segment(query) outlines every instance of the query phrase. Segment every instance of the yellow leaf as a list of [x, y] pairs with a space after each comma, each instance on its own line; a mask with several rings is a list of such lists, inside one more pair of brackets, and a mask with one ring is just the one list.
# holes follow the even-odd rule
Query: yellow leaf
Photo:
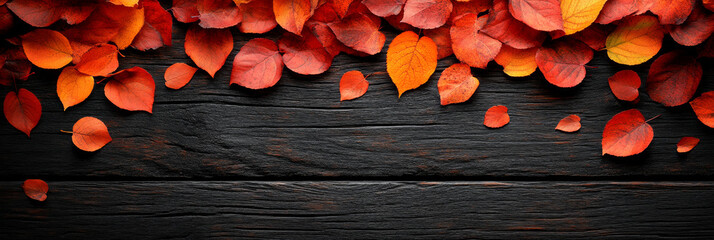
[[138, 4], [139, 0], [107, 0], [111, 3], [116, 5], [120, 5], [128, 7], [132, 7]]
[[582, 30], [588, 27], [596, 20], [606, 1], [607, 0], [562, 0], [560, 5], [563, 19], [563, 29], [566, 35], [572, 34]]
[[411, 31], [406, 31], [396, 37], [389, 46], [387, 54], [387, 71], [390, 77], [397, 88], [399, 93], [399, 97], [407, 90], [415, 89], [425, 83], [434, 72], [437, 64], [437, 48], [433, 40], [425, 36], [420, 38], [417, 34]]
[[504, 68], [503, 72], [512, 77], [523, 77], [531, 75], [536, 70], [537, 66], [535, 58], [538, 48], [522, 49], [517, 49], [504, 45], [499, 53], [495, 58], [495, 61]]
[[88, 97], [93, 89], [94, 85], [94, 77], [78, 72], [75, 67], [65, 67], [59, 76], [57, 83], [57, 93], [62, 103], [65, 111], [69, 107], [80, 103]]
[[618, 63], [628, 65], [636, 65], [645, 62], [653, 57], [660, 50], [664, 33], [663, 29], [656, 17], [647, 15], [627, 17], [621, 23], [606, 39], [606, 47], [609, 58]]

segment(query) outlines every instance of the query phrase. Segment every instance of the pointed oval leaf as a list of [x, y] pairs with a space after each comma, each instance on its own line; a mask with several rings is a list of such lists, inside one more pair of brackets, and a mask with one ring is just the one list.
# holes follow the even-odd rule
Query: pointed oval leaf
[[281, 77], [283, 68], [283, 60], [276, 45], [272, 40], [261, 38], [256, 38], [251, 40], [243, 46], [235, 57], [233, 63], [233, 67], [231, 75], [230, 84], [237, 84], [244, 87], [252, 89], [261, 89], [271, 87], [277, 83]]
[[656, 15], [657, 15], [661, 24], [669, 24], [680, 25], [685, 21], [692, 11], [695, 5], [695, 0], [670, 0], [666, 1], [660, 0], [654, 0], [653, 4], [649, 10]]
[[171, 14], [162, 7], [159, 2], [155, 0], [149, 1], [148, 0], [142, 2], [144, 9], [145, 20], [143, 25], [131, 44], [132, 47], [141, 51], [144, 51], [152, 49], [156, 49], [164, 45], [171, 46], [172, 20]]
[[714, 91], [710, 91], [704, 93], [700, 96], [691, 101], [690, 104], [695, 113], [697, 117], [702, 123], [711, 128], [714, 128]]
[[198, 18], [199, 14], [196, 6], [197, 2], [194, 0], [172, 0], [172, 6], [171, 10], [173, 14], [177, 21], [185, 23], [189, 23], [194, 22], [199, 20]]
[[645, 118], [639, 110], [631, 109], [616, 114], [613, 118], [608, 121], [603, 132], [602, 145], [602, 155], [608, 154], [613, 156], [622, 157], [631, 156], [643, 152], [651, 142], [654, 136], [653, 128], [645, 122]]
[[109, 44], [101, 44], [92, 48], [82, 55], [80, 62], [76, 65], [76, 69], [80, 72], [92, 76], [107, 76], [116, 70], [119, 66], [117, 57], [118, 51], [116, 46]]
[[535, 58], [538, 48], [522, 49], [516, 49], [506, 45], [504, 45], [501, 50], [495, 58], [495, 61], [504, 68], [503, 72], [512, 77], [523, 77], [531, 75], [536, 70], [537, 66]]
[[618, 63], [628, 65], [635, 65], [640, 64], [652, 58], [661, 48], [664, 35], [663, 29], [655, 17], [646, 15], [641, 15], [625, 18], [618, 27], [606, 38], [606, 47], [609, 58]]
[[229, 29], [205, 29], [195, 25], [187, 31], [184, 44], [186, 53], [194, 62], [198, 67], [206, 71], [212, 77], [214, 77], [216, 72], [222, 67], [233, 48], [233, 37]]
[[38, 179], [28, 179], [23, 182], [22, 187], [24, 191], [25, 195], [31, 199], [39, 201], [45, 201], [47, 197], [47, 193], [49, 189], [48, 185], [45, 181]]
[[177, 90], [185, 86], [192, 78], [195, 73], [198, 69], [194, 67], [188, 65], [184, 63], [175, 63], [166, 69], [164, 76], [165, 81], [165, 86], [169, 88]]
[[437, 61], [437, 51], [436, 44], [428, 37], [419, 37], [416, 33], [409, 31], [400, 34], [390, 43], [387, 54], [387, 72], [398, 90], [399, 98], [405, 91], [417, 88], [426, 82], [436, 69]]
[[144, 69], [140, 67], [133, 67], [133, 68], [122, 70], [110, 76], [111, 80], [107, 82], [104, 89], [106, 97], [116, 106], [122, 109], [133, 111], [144, 111], [152, 113], [155, 90], [155, 83], [153, 77]]
[[509, 0], [509, 10], [513, 17], [524, 23], [534, 29], [542, 31], [550, 31], [563, 30], [563, 21], [560, 9], [560, 2], [557, 0]]
[[627, 101], [631, 102], [637, 100], [639, 96], [639, 90], [638, 90], [641, 85], [641, 80], [638, 74], [631, 70], [623, 70], [618, 72], [612, 76], [608, 79], [609, 85], [612, 92], [616, 98], [623, 101]]
[[432, 29], [437, 28], [445, 24], [453, 9], [453, 5], [450, 0], [407, 0], [404, 6], [404, 14], [401, 22], [409, 24], [417, 28], [426, 29]]
[[246, 33], [265, 33], [275, 28], [277, 25], [273, 11], [272, 0], [254, 0], [246, 5], [244, 9], [250, 9], [247, 11], [243, 11], [243, 19], [239, 28], [241, 32]]
[[537, 52], [535, 58], [538, 67], [548, 82], [556, 86], [563, 88], [568, 88], [576, 86], [581, 83], [585, 76], [586, 72], [584, 65], [588, 63], [593, 57], [593, 53], [591, 49], [583, 43], [573, 39], [567, 38], [555, 41], [552, 45], [541, 47]]
[[74, 124], [72, 132], [72, 140], [75, 146], [80, 149], [87, 152], [93, 152], [98, 150], [105, 146], [108, 143], [112, 141], [112, 139], [105, 124], [99, 119], [92, 117], [83, 117]]
[[487, 23], [480, 31], [485, 34], [494, 38], [505, 44], [518, 49], [526, 49], [540, 46], [546, 38], [546, 34], [540, 31], [534, 29], [514, 18], [508, 10], [507, 0], [494, 0], [494, 4], [490, 11]]
[[0, 69], [0, 85], [11, 86], [14, 82], [18, 80], [23, 81], [27, 79], [30, 75], [32, 67], [32, 63], [28, 61], [26, 56], [22, 49], [18, 47], [14, 47], [6, 50], [0, 54], [0, 58], [4, 59], [4, 63]]
[[474, 94], [480, 84], [477, 78], [472, 76], [470, 67], [468, 65], [461, 63], [456, 63], [446, 69], [442, 72], [438, 82], [438, 88], [440, 97], [441, 105], [446, 105], [465, 102]]
[[3, 107], [4, 115], [10, 124], [17, 129], [23, 132], [29, 137], [32, 129], [36, 126], [40, 119], [42, 112], [41, 103], [34, 94], [27, 90], [20, 88], [17, 93], [15, 92], [9, 92], [5, 98]]
[[72, 61], [72, 54], [73, 52], [68, 39], [63, 35], [57, 31], [45, 29], [37, 29], [22, 36], [22, 46], [26, 55], [28, 60], [38, 67], [48, 69], [58, 69], [65, 66]]
[[576, 115], [570, 115], [560, 120], [555, 129], [564, 132], [575, 132], [579, 130], [580, 130], [581, 126], [580, 120], [581, 121], [580, 117]]
[[588, 27], [596, 20], [606, 1], [607, 0], [562, 0], [560, 4], [563, 21], [563, 29], [566, 35], [572, 34], [580, 31]]
[[340, 101], [351, 100], [358, 98], [365, 94], [368, 89], [369, 83], [361, 72], [356, 70], [354, 71], [349, 71], [344, 74], [343, 75], [340, 81]]
[[699, 138], [691, 137], [684, 137], [680, 139], [680, 140], [677, 144], [677, 152], [680, 153], [687, 153], [693, 149], [700, 141], [700, 139]]
[[92, 92], [94, 85], [94, 79], [91, 75], [87, 75], [80, 72], [74, 67], [65, 67], [59, 76], [57, 82], [57, 94], [65, 110], [70, 107], [83, 102]]
[[385, 17], [397, 15], [402, 11], [402, 8], [406, 1], [407, 0], [362, 0], [362, 3], [375, 15], [381, 17]]
[[292, 33], [299, 35], [301, 34], [305, 23], [311, 16], [315, 6], [313, 6], [310, 0], [273, 0], [273, 10], [276, 21], [282, 28]]
[[672, 38], [678, 43], [685, 46], [695, 46], [705, 41], [714, 31], [714, 14], [708, 12], [701, 7], [697, 6], [692, 13], [682, 25], [672, 26], [669, 31]]
[[476, 14], [467, 14], [462, 17], [454, 21], [453, 25], [451, 26], [450, 33], [452, 40], [452, 48], [457, 59], [473, 67], [485, 69], [490, 61], [494, 59], [499, 52], [502, 46], [501, 42], [486, 35], [478, 31], [486, 24], [487, 16], [478, 17]]
[[198, 25], [204, 28], [228, 28], [237, 25], [242, 19], [243, 15], [240, 7], [236, 5], [236, 3], [231, 0], [198, 0], [196, 6], [198, 12], [200, 21]]
[[510, 117], [507, 112], [508, 108], [502, 105], [497, 105], [489, 108], [485, 114], [484, 123], [485, 126], [491, 128], [500, 128], [504, 126], [510, 122]]
[[333, 55], [328, 52], [322, 44], [310, 30], [306, 29], [302, 32], [302, 37], [289, 33], [285, 33], [278, 41], [280, 51], [284, 52], [283, 61], [287, 68], [297, 73], [305, 75], [313, 75], [320, 74], [328, 70], [332, 63]]
[[703, 72], [701, 64], [693, 57], [681, 52], [676, 51], [662, 55], [655, 60], [650, 67], [649, 73], [646, 82], [646, 90], [651, 99], [668, 107], [678, 106], [687, 103], [694, 95], [698, 87], [702, 77]]
[[379, 53], [383, 48], [386, 38], [384, 34], [379, 31], [380, 22], [374, 22], [366, 16], [362, 14], [351, 14], [338, 22], [327, 24], [334, 33], [337, 39], [346, 46], [358, 51], [371, 55]]

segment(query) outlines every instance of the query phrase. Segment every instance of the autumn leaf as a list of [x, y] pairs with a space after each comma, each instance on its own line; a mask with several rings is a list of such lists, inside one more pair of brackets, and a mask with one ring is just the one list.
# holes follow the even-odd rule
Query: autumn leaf
[[604, 49], [606, 45], [606, 40], [610, 32], [614, 29], [612, 25], [604, 25], [594, 24], [589, 27], [583, 30], [569, 36], [575, 39], [579, 40], [584, 43], [588, 45], [592, 50], [598, 51]]
[[646, 90], [651, 99], [668, 107], [678, 106], [687, 103], [694, 95], [699, 85], [703, 73], [701, 64], [693, 57], [682, 52], [674, 51], [660, 56], [653, 62], [650, 68], [646, 83]]
[[502, 105], [497, 105], [489, 108], [485, 114], [484, 123], [485, 126], [491, 128], [500, 128], [504, 126], [510, 122], [510, 117], [507, 112], [508, 108]]
[[474, 14], [478, 15], [487, 11], [492, 7], [492, 0], [471, 0], [469, 1], [454, 1], [452, 2], [454, 6], [449, 21], [452, 22], [457, 19], [467, 14]]
[[526, 49], [540, 46], [546, 38], [546, 34], [540, 31], [538, 31], [519, 21], [512, 16], [508, 9], [506, 0], [494, 0], [494, 4], [490, 11], [487, 23], [480, 31], [502, 42], [502, 43], [518, 49]]
[[104, 89], [106, 98], [119, 108], [131, 111], [144, 111], [152, 113], [155, 89], [155, 83], [153, 77], [144, 69], [140, 67], [135, 67], [123, 70], [111, 75], [111, 80], [107, 82]]
[[714, 128], [714, 91], [710, 91], [704, 93], [700, 96], [691, 101], [690, 104], [695, 113], [697, 117], [702, 123], [711, 128]]
[[166, 11], [156, 0], [142, 0], [142, 4], [144, 8], [144, 17], [145, 19], [144, 24], [133, 40], [131, 46], [139, 50], [143, 51], [151, 49], [156, 49], [164, 45], [171, 46], [172, 21], [171, 14]]
[[38, 67], [48, 69], [57, 69], [63, 67], [72, 61], [72, 49], [67, 38], [57, 31], [45, 29], [36, 29], [22, 36], [22, 46], [28, 60]]
[[70, 107], [83, 102], [92, 92], [94, 85], [94, 79], [91, 75], [87, 75], [80, 72], [74, 67], [65, 67], [62, 71], [57, 80], [57, 94], [65, 110]]
[[186, 53], [194, 62], [198, 67], [206, 71], [212, 77], [214, 77], [216, 72], [224, 65], [225, 61], [233, 48], [233, 37], [229, 29], [205, 29], [195, 25], [188, 29], [186, 34], [184, 47]]
[[0, 69], [0, 85], [10, 86], [16, 81], [22, 81], [26, 80], [29, 76], [31, 71], [32, 65], [27, 59], [25, 54], [22, 49], [17, 47], [7, 49], [0, 54], [0, 59], [4, 59], [2, 66]]
[[566, 38], [557, 40], [550, 45], [541, 47], [537, 52], [535, 56], [535, 60], [538, 67], [548, 82], [562, 88], [568, 88], [576, 86], [582, 82], [586, 74], [585, 66], [593, 57], [593, 53], [591, 49], [583, 43], [573, 39]]
[[531, 75], [536, 70], [537, 66], [535, 58], [538, 48], [523, 49], [517, 49], [504, 45], [498, 54], [495, 58], [496, 62], [503, 67], [503, 72], [512, 77], [523, 77]]
[[80, 149], [87, 152], [93, 152], [98, 150], [105, 146], [108, 143], [112, 141], [112, 139], [105, 124], [99, 119], [92, 117], [83, 117], [74, 124], [72, 132], [72, 140], [75, 146]]
[[452, 104], [465, 102], [474, 94], [479, 85], [478, 79], [472, 76], [470, 67], [468, 65], [461, 63], [456, 63], [446, 69], [442, 72], [438, 82], [438, 87], [441, 104], [442, 106]]
[[275, 28], [277, 25], [273, 11], [272, 0], [254, 0], [245, 5], [244, 9], [248, 9], [248, 11], [243, 11], [243, 19], [241, 23], [239, 28], [241, 32], [246, 33], [265, 33]]
[[677, 25], [670, 27], [669, 33], [674, 40], [678, 43], [685, 46], [695, 46], [705, 41], [714, 31], [714, 14], [708, 13], [701, 7], [697, 6], [692, 13], [682, 25]]
[[337, 39], [346, 46], [358, 51], [373, 55], [379, 53], [383, 47], [386, 39], [385, 35], [379, 31], [380, 22], [373, 22], [366, 16], [362, 14], [351, 14], [338, 22], [327, 24], [334, 33]]
[[165, 84], [166, 87], [176, 90], [181, 88], [185, 86], [192, 78], [195, 73], [198, 69], [194, 67], [188, 65], [184, 63], [176, 63], [167, 68], [164, 74]]
[[42, 108], [39, 99], [31, 92], [22, 88], [16, 93], [11, 91], [6, 95], [3, 106], [4, 115], [10, 124], [17, 129], [25, 133], [29, 137], [32, 129], [36, 126], [40, 119], [42, 112]]
[[624, 101], [632, 102], [637, 100], [639, 96], [639, 88], [641, 84], [641, 80], [637, 73], [631, 70], [623, 70], [616, 73], [608, 79], [609, 85], [612, 92], [617, 99]]
[[648, 147], [654, 136], [653, 128], [646, 122], [644, 117], [641, 112], [635, 109], [631, 109], [618, 113], [611, 119], [607, 123], [603, 132], [602, 145], [602, 155], [608, 154], [613, 156], [624, 157], [631, 156], [642, 152]]
[[603, 7], [598, 17], [595, 22], [601, 24], [608, 24], [622, 19], [633, 14], [638, 14], [643, 13], [649, 10], [649, 6], [645, 6], [644, 2], [653, 2], [649, 0], [608, 0]]
[[312, 16], [313, 12], [316, 7], [311, 0], [273, 0], [273, 11], [277, 23], [284, 29], [292, 33], [299, 35], [303, 32], [303, 27], [306, 21]]
[[45, 201], [47, 197], [47, 193], [49, 189], [48, 185], [45, 181], [38, 179], [28, 179], [23, 182], [22, 187], [25, 195], [31, 199], [38, 201]]
[[231, 0], [197, 0], [196, 8], [199, 14], [199, 20], [200, 18], [199, 26], [206, 28], [228, 28], [237, 25], [242, 20], [243, 14], [239, 6]]
[[106, 0], [109, 2], [116, 5], [120, 5], [128, 7], [132, 7], [138, 4], [139, 0]]
[[283, 61], [286, 67], [294, 72], [304, 75], [313, 75], [320, 74], [328, 70], [332, 63], [333, 55], [329, 53], [311, 31], [304, 29], [301, 37], [290, 33], [284, 33], [278, 41], [278, 45], [281, 52], [284, 52]]
[[453, 25], [451, 26], [450, 33], [452, 40], [452, 49], [456, 58], [472, 67], [482, 68], [485, 69], [490, 61], [494, 59], [499, 52], [502, 46], [501, 42], [478, 31], [486, 24], [488, 17], [484, 16], [480, 17], [474, 14], [467, 14], [462, 17], [454, 21]]
[[354, 70], [344, 73], [340, 81], [340, 101], [352, 100], [360, 97], [365, 94], [368, 88], [369, 84], [364, 75], [359, 71]]
[[406, 0], [362, 0], [362, 2], [375, 16], [385, 17], [397, 15], [401, 12], [404, 4], [405, 4]]
[[115, 23], [119, 23], [118, 33], [110, 40], [115, 43], [118, 49], [124, 49], [131, 45], [134, 39], [143, 27], [145, 21], [144, 14], [144, 8], [134, 8], [118, 6], [113, 6], [115, 7], [105, 8], [105, 14]]
[[115, 71], [118, 67], [118, 62], [117, 57], [118, 51], [116, 46], [109, 44], [101, 44], [92, 48], [83, 55], [80, 61], [76, 66], [77, 71], [92, 76], [106, 76], [110, 74]]
[[693, 149], [700, 141], [700, 139], [699, 138], [691, 137], [684, 137], [680, 139], [680, 140], [677, 144], [677, 152], [680, 153], [687, 153]]
[[607, 0], [562, 0], [560, 5], [563, 21], [563, 29], [566, 35], [569, 35], [580, 31], [591, 25], [597, 18], [606, 1]]
[[233, 68], [231, 74], [230, 84], [237, 84], [244, 87], [252, 89], [261, 89], [271, 87], [277, 83], [281, 77], [283, 68], [283, 59], [280, 54], [276, 45], [272, 40], [261, 38], [255, 38], [246, 43], [235, 56], [233, 63]]
[[569, 133], [578, 131], [581, 128], [580, 117], [576, 115], [570, 115], [560, 120], [555, 129], [563, 132], [567, 132]]
[[453, 54], [452, 44], [450, 32], [451, 27], [447, 25], [434, 29], [429, 29], [424, 31], [424, 35], [432, 39], [435, 43], [437, 47], [437, 59], [439, 60], [447, 57]]
[[657, 15], [661, 24], [670, 24], [679, 25], [683, 23], [691, 13], [693, 9], [695, 4], [695, 0], [668, 0], [670, 1], [654, 0], [653, 4], [649, 10], [656, 15]]
[[661, 47], [664, 34], [663, 28], [660, 26], [655, 17], [646, 15], [642, 15], [625, 18], [617, 28], [607, 37], [606, 44], [607, 51], [609, 58], [618, 63], [628, 65], [635, 65], [640, 64], [650, 59], [657, 54]]
[[437, 51], [436, 44], [428, 37], [420, 37], [414, 32], [408, 31], [400, 34], [392, 40], [389, 46], [387, 54], [387, 71], [390, 77], [397, 88], [399, 98], [405, 91], [417, 88], [426, 82], [436, 69], [437, 61]]
[[7, 7], [11, 10], [23, 21], [35, 27], [47, 27], [54, 23], [60, 19], [65, 19], [67, 23], [72, 25], [77, 24], [85, 20], [98, 5], [96, 2], [80, 0], [15, 0], [7, 3]]
[[185, 23], [189, 23], [194, 22], [199, 20], [198, 18], [199, 14], [196, 6], [197, 2], [196, 0], [172, 0], [172, 6], [171, 10], [173, 14], [177, 21]]
[[348, 10], [353, 2], [354, 0], [331, 0], [334, 10], [339, 17], [343, 18], [348, 15]]
[[11, 31], [12, 29], [15, 25], [15, 18], [14, 16], [7, 7], [7, 6], [0, 5], [0, 35], [4, 35]]
[[453, 8], [453, 6], [450, 0], [406, 0], [403, 11], [404, 11], [401, 22], [409, 24], [417, 28], [426, 29], [432, 29], [437, 28], [445, 24], [451, 13]]
[[509, 10], [513, 17], [534, 29], [542, 31], [550, 31], [563, 30], [563, 21], [560, 9], [560, 2], [557, 0], [509, 0]]

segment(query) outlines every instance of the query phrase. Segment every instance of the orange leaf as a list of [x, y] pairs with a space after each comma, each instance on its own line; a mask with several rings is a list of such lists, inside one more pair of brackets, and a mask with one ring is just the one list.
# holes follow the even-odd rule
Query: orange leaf
[[155, 83], [152, 76], [145, 70], [139, 67], [133, 67], [133, 68], [122, 70], [110, 76], [112, 79], [106, 83], [104, 91], [106, 98], [119, 108], [131, 111], [144, 111], [152, 113], [155, 89]]
[[3, 110], [6, 118], [11, 125], [17, 129], [23, 132], [29, 137], [32, 129], [36, 126], [40, 119], [42, 112], [41, 103], [34, 94], [27, 90], [21, 88], [17, 93], [13, 92], [9, 92], [5, 97]]
[[693, 9], [695, 4], [695, 0], [670, 0], [666, 1], [658, 0], [654, 0], [653, 4], [649, 10], [653, 13], [659, 17], [659, 22], [662, 24], [672, 24], [679, 25], [683, 23], [691, 13]]
[[510, 117], [507, 112], [508, 110], [506, 106], [500, 105], [489, 108], [485, 114], [484, 123], [485, 126], [491, 128], [500, 128], [504, 126], [510, 122]]
[[687, 153], [693, 149], [700, 141], [700, 139], [693, 137], [683, 137], [677, 144], [677, 152], [680, 153]]
[[92, 117], [83, 117], [74, 124], [72, 132], [72, 140], [75, 146], [80, 149], [87, 152], [93, 152], [99, 150], [108, 143], [112, 141], [112, 139], [105, 124], [99, 119]]
[[628, 65], [635, 65], [640, 64], [650, 59], [657, 54], [661, 47], [664, 34], [663, 28], [660, 26], [655, 17], [646, 15], [642, 15], [625, 18], [617, 28], [607, 37], [606, 44], [607, 51], [609, 58], [618, 63]]
[[83, 102], [92, 92], [94, 85], [94, 79], [92, 76], [81, 73], [74, 67], [65, 67], [59, 76], [57, 82], [57, 93], [62, 103], [65, 110], [70, 107]]
[[563, 21], [560, 10], [560, 2], [557, 0], [509, 0], [509, 10], [513, 17], [524, 23], [534, 29], [542, 31], [548, 31], [563, 30]]
[[637, 100], [639, 96], [639, 88], [641, 84], [641, 80], [637, 73], [631, 70], [623, 70], [618, 72], [612, 76], [608, 79], [609, 85], [612, 92], [616, 98], [623, 101], [627, 101], [631, 102]]
[[110, 40], [115, 43], [119, 49], [124, 49], [129, 46], [130, 46], [134, 39], [142, 28], [145, 22], [144, 13], [144, 8], [133, 8], [117, 6], [107, 9], [112, 11], [107, 13], [110, 18], [116, 23], [119, 23], [120, 27], [117, 34]]
[[24, 191], [26, 196], [34, 200], [41, 201], [45, 201], [47, 197], [47, 193], [49, 189], [48, 185], [45, 181], [38, 179], [28, 179], [23, 182], [22, 187]]
[[451, 27], [445, 25], [435, 29], [429, 29], [424, 31], [424, 35], [432, 39], [435, 43], [437, 47], [437, 59], [442, 59], [447, 57], [453, 54], [452, 44], [450, 32]]
[[285, 32], [278, 41], [279, 48], [281, 52], [284, 52], [283, 61], [287, 68], [297, 73], [305, 75], [311, 75], [320, 74], [326, 71], [332, 65], [333, 55], [328, 52], [327, 51], [322, 44], [310, 30], [306, 28], [302, 33], [302, 37], [289, 33]]
[[480, 31], [502, 42], [502, 43], [518, 49], [526, 49], [540, 46], [546, 37], [545, 33], [538, 31], [519, 21], [512, 16], [508, 9], [506, 0], [495, 0], [493, 6], [490, 11], [487, 23]]
[[456, 63], [444, 70], [441, 75], [438, 82], [438, 88], [440, 97], [441, 105], [446, 105], [465, 102], [474, 94], [479, 85], [478, 79], [472, 76], [470, 67], [468, 65], [461, 63]]
[[72, 61], [72, 49], [67, 38], [60, 33], [56, 31], [45, 29], [37, 29], [22, 36], [22, 45], [28, 60], [38, 67], [48, 69], [57, 69], [63, 67]]
[[271, 87], [277, 83], [281, 77], [283, 68], [283, 60], [275, 43], [271, 40], [263, 38], [255, 38], [246, 43], [235, 56], [233, 63], [233, 68], [231, 74], [230, 84], [237, 84], [244, 87], [252, 89], [261, 89]]
[[580, 130], [581, 126], [580, 120], [581, 120], [579, 116], [575, 115], [570, 115], [560, 120], [555, 129], [558, 130], [565, 132], [575, 132], [579, 130]]
[[199, 15], [196, 4], [197, 4], [196, 0], [172, 0], [172, 6], [171, 10], [173, 14], [177, 21], [185, 23], [189, 23], [194, 22], [199, 20], [197, 16]]
[[714, 91], [710, 91], [704, 93], [700, 96], [691, 101], [690, 104], [696, 115], [701, 122], [710, 128], [714, 128]]
[[192, 78], [195, 73], [198, 69], [194, 67], [188, 65], [184, 63], [175, 63], [166, 69], [164, 76], [165, 81], [165, 86], [169, 88], [177, 90], [185, 86]]
[[603, 132], [602, 145], [602, 155], [608, 154], [613, 156], [624, 157], [630, 156], [641, 153], [648, 147], [654, 136], [653, 129], [645, 120], [641, 112], [635, 109], [631, 109], [618, 113], [611, 119], [607, 123]]
[[375, 15], [381, 17], [385, 17], [397, 15], [402, 11], [402, 8], [406, 1], [407, 0], [362, 0], [362, 3]]
[[275, 28], [277, 25], [273, 11], [272, 0], [254, 0], [243, 7], [249, 11], [243, 11], [243, 19], [239, 28], [241, 32], [246, 33], [265, 33]]
[[171, 14], [167, 11], [155, 0], [143, 0], [142, 4], [144, 8], [144, 15], [145, 19], [144, 24], [136, 36], [131, 44], [133, 48], [143, 51], [151, 49], [155, 49], [165, 45], [167, 46], [171, 46], [172, 21]]
[[200, 20], [199, 25], [204, 28], [226, 28], [234, 26], [241, 22], [243, 14], [239, 6], [231, 0], [198, 0], [196, 6], [197, 12], [198, 10]]
[[196, 64], [200, 68], [208, 72], [211, 77], [214, 77], [215, 73], [224, 65], [225, 61], [232, 50], [233, 46], [233, 37], [229, 29], [205, 29], [195, 25], [187, 31], [185, 39], [185, 52]]
[[344, 73], [340, 81], [340, 101], [351, 100], [358, 98], [365, 94], [368, 89], [369, 83], [365, 78], [365, 76], [359, 71], [349, 71]]
[[591, 49], [583, 43], [573, 39], [567, 38], [557, 40], [550, 46], [543, 46], [537, 52], [535, 58], [538, 67], [548, 82], [562, 88], [568, 88], [576, 86], [581, 83], [585, 76], [586, 72], [584, 65], [588, 63], [593, 57], [593, 53]]
[[110, 74], [118, 68], [118, 62], [117, 57], [118, 51], [116, 46], [109, 44], [102, 44], [96, 46], [92, 48], [83, 55], [80, 61], [76, 66], [78, 71], [87, 75], [94, 76], [106, 76]]
[[128, 7], [132, 7], [138, 4], [139, 0], [106, 0], [109, 2], [116, 5], [120, 5]]
[[700, 83], [703, 73], [701, 64], [693, 57], [680, 52], [675, 51], [662, 55], [655, 60], [650, 67], [646, 83], [647, 92], [651, 99], [668, 107], [678, 106], [687, 103], [694, 95]]
[[606, 1], [607, 0], [562, 0], [560, 4], [563, 21], [563, 29], [566, 35], [572, 34], [580, 31], [588, 27], [596, 20]]
[[494, 59], [500, 50], [502, 43], [499, 41], [479, 32], [486, 22], [488, 17], [484, 16], [480, 17], [474, 14], [467, 14], [455, 21], [451, 27], [450, 32], [452, 43], [452, 48], [456, 58], [472, 67], [482, 68], [486, 68], [489, 62]]
[[380, 23], [382, 22], [373, 22], [366, 16], [362, 14], [351, 14], [338, 22], [327, 24], [334, 33], [337, 39], [346, 46], [358, 51], [373, 55], [379, 53], [383, 47], [386, 39], [385, 35], [379, 31]]
[[504, 45], [501, 49], [497, 56], [495, 57], [495, 61], [504, 68], [503, 72], [512, 77], [523, 77], [531, 75], [536, 70], [537, 66], [535, 58], [538, 48], [532, 48], [523, 50], [510, 47], [511, 46]]
[[692, 13], [682, 25], [672, 26], [669, 32], [672, 38], [678, 43], [685, 46], [695, 46], [705, 41], [714, 31], [714, 14], [709, 13], [701, 7], [697, 6]]
[[404, 6], [404, 14], [401, 22], [406, 23], [417, 28], [426, 29], [432, 29], [437, 28], [445, 24], [451, 13], [453, 8], [453, 6], [450, 0], [407, 0]]
[[295, 34], [300, 35], [303, 31], [303, 26], [307, 20], [311, 17], [316, 6], [311, 0], [273, 0], [273, 10], [277, 23], [286, 30]]
[[428, 37], [419, 37], [415, 32], [408, 31], [400, 34], [392, 40], [389, 46], [387, 54], [387, 72], [398, 90], [399, 98], [405, 91], [417, 88], [426, 82], [436, 69], [437, 61], [437, 49], [435, 43]]

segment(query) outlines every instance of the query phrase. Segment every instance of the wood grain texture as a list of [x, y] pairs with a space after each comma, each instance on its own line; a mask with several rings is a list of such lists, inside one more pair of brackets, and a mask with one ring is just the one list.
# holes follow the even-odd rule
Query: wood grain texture
[[0, 232], [4, 239], [42, 239], [48, 236], [52, 239], [111, 239], [131, 236], [136, 239], [212, 238], [227, 239], [458, 239], [466, 238], [489, 239], [709, 239], [714, 235], [714, 182], [661, 182], [653, 183], [631, 182], [333, 182], [139, 182], [51, 182], [47, 202], [35, 203], [25, 197], [18, 182], [0, 182]]
[[[233, 56], [253, 36], [235, 32], [235, 49], [214, 79], [200, 71], [186, 88], [176, 91], [163, 86], [163, 71], [176, 61], [192, 64], [183, 51], [183, 38], [187, 25], [175, 24], [173, 47], [145, 52], [126, 50], [119, 69], [139, 66], [148, 70], [155, 78], [157, 89], [153, 114], [123, 111], [112, 105], [103, 95], [103, 84], [98, 85], [86, 102], [64, 111], [56, 94], [55, 84], [59, 71], [40, 71], [18, 86], [34, 92], [43, 103], [43, 117], [29, 139], [4, 121], [0, 121], [0, 177], [7, 180], [42, 177], [52, 179], [76, 179], [84, 177], [110, 177], [114, 179], [151, 178], [300, 178], [462, 177], [468, 179], [482, 177], [605, 177], [669, 179], [712, 179], [714, 175], [714, 131], [699, 122], [689, 106], [666, 108], [651, 101], [644, 93], [639, 104], [631, 105], [618, 102], [608, 88], [607, 78], [621, 69], [634, 69], [645, 79], [650, 62], [633, 68], [618, 65], [608, 60], [604, 52], [597, 53], [583, 83], [572, 89], [559, 89], [548, 84], [540, 73], [524, 78], [509, 78], [493, 62], [487, 70], [474, 69], [474, 74], [482, 83], [472, 99], [463, 104], [440, 106], [436, 83], [442, 71], [457, 60], [452, 57], [440, 61], [436, 72], [426, 84], [397, 98], [397, 90], [386, 75], [372, 76], [367, 94], [355, 101], [339, 102], [339, 80], [344, 71], [359, 70], [366, 74], [385, 71], [386, 46], [379, 55], [362, 58], [340, 54], [326, 73], [315, 76], [301, 76], [285, 70], [282, 78], [275, 87], [260, 91], [228, 86]], [[663, 114], [651, 123], [656, 135], [649, 149], [639, 156], [623, 159], [600, 156], [601, 133], [607, 121], [617, 113], [635, 107], [647, 117]], [[106, 123], [114, 140], [95, 154], [86, 154], [72, 146], [70, 136], [58, 130], [70, 130], [74, 122], [85, 116], [95, 116]], [[488, 129], [482, 125], [483, 115], [490, 106], [507, 105], [512, 121], [502, 129]], [[577, 113], [582, 119], [583, 128], [575, 134], [560, 133], [554, 129], [560, 118]], [[677, 155], [675, 145], [683, 135], [701, 138], [701, 143], [688, 155]], [[703, 59], [704, 75], [699, 92], [714, 90], [714, 61]], [[398, 32], [384, 28], [389, 43]], [[0, 94], [5, 95], [10, 88], [2, 88]], [[267, 36], [276, 39], [274, 32]]]

